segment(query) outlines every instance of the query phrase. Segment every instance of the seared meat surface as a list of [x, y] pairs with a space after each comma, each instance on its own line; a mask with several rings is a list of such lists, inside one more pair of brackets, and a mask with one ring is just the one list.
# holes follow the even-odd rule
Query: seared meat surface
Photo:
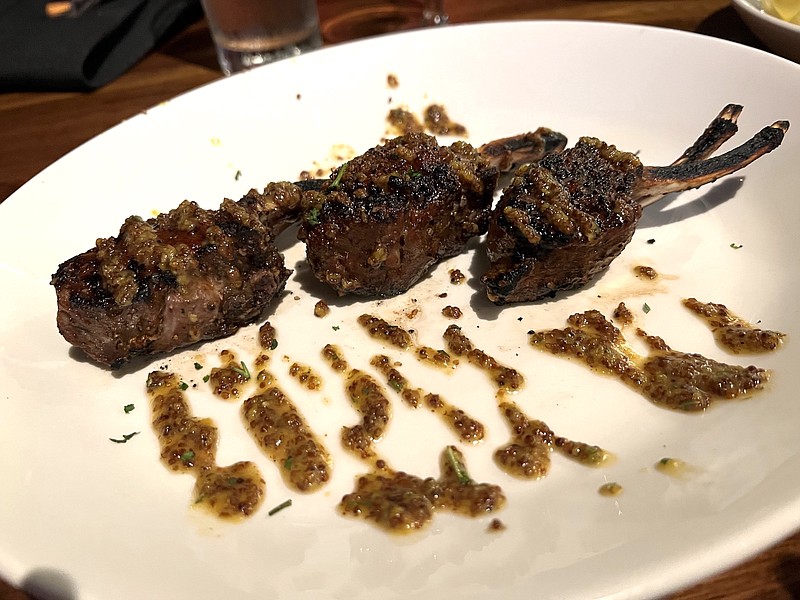
[[582, 138], [574, 147], [560, 154], [547, 157], [538, 163], [522, 166], [504, 191], [489, 227], [486, 246], [492, 266], [482, 280], [492, 301], [502, 303], [537, 299], [557, 290], [579, 287], [606, 268], [630, 241], [642, 211], [641, 206], [631, 199], [632, 188], [642, 172], [642, 164], [633, 154], [622, 152], [594, 138]]
[[328, 188], [317, 194], [311, 191], [298, 237], [306, 243], [308, 263], [317, 278], [329, 284], [340, 294], [391, 296], [404, 292], [441, 259], [458, 253], [469, 239], [486, 231], [498, 170], [484, 161], [473, 147], [459, 141], [448, 148], [439, 146], [433, 137], [419, 133], [411, 133], [373, 148], [340, 167]]
[[532, 133], [487, 144], [479, 150], [464, 142], [456, 142], [448, 147], [440, 146], [434, 138], [422, 133], [410, 133], [373, 148], [341, 166], [319, 190], [306, 192], [304, 216], [298, 237], [306, 243], [308, 264], [317, 278], [333, 287], [337, 293], [384, 297], [400, 294], [417, 282], [436, 262], [460, 252], [469, 240], [486, 232], [500, 168], [509, 168], [519, 160], [535, 160], [548, 153], [562, 150], [567, 140], [560, 134], [544, 128]]
[[[272, 241], [277, 234], [304, 215], [305, 230], [321, 222], [324, 226], [311, 232], [310, 261], [318, 256], [319, 272], [327, 275], [331, 262], [325, 262], [329, 250], [361, 269], [354, 255], [367, 251], [366, 270], [376, 267], [378, 275], [369, 274], [364, 288], [350, 289], [347, 277], [329, 280], [343, 283], [339, 291], [388, 295], [404, 292], [435, 260], [457, 253], [470, 237], [485, 232], [498, 171], [493, 162], [510, 165], [529, 156], [562, 149], [567, 141], [560, 134], [545, 129], [483, 146], [492, 159], [484, 161], [479, 152], [463, 142], [443, 149], [428, 135], [387, 144], [342, 167], [334, 180], [272, 183], [262, 193], [252, 190], [237, 202], [226, 199], [218, 210], [206, 210], [189, 201], [151, 220], [129, 217], [117, 236], [98, 240], [95, 247], [62, 263], [50, 281], [57, 293], [57, 325], [64, 338], [97, 362], [115, 369], [136, 356], [164, 353], [200, 341], [227, 336], [259, 318], [268, 304], [283, 288], [290, 273]], [[330, 249], [325, 246], [328, 236], [334, 236]], [[419, 204], [408, 209], [412, 198]]]
[[200, 341], [226, 336], [259, 318], [271, 300], [282, 290], [291, 271], [285, 268], [283, 259], [274, 246], [271, 228], [281, 229], [285, 223], [274, 221], [280, 212], [277, 207], [299, 208], [301, 193], [293, 184], [270, 184], [263, 194], [252, 191], [237, 203], [226, 199], [218, 210], [206, 210], [187, 200], [171, 211], [149, 220], [133, 217], [127, 219], [117, 236], [99, 239], [95, 247], [62, 263], [51, 279], [57, 295], [57, 325], [64, 338], [99, 363], [115, 368], [138, 355], [159, 354]]
[[742, 107], [732, 105], [725, 108], [704, 133], [676, 162], [666, 167], [645, 167], [633, 154], [621, 151], [595, 138], [583, 137], [573, 148], [544, 158], [536, 164], [520, 167], [495, 208], [488, 231], [486, 246], [491, 265], [482, 278], [489, 299], [497, 304], [538, 300], [559, 291], [581, 287], [606, 268], [621, 253], [632, 237], [644, 206], [668, 193], [698, 187], [738, 170], [779, 146], [789, 125], [787, 121], [779, 121], [757, 133], [751, 140], [720, 156], [706, 158], [735, 132], [735, 121]]
[[[237, 202], [226, 199], [217, 210], [207, 210], [190, 201], [152, 219], [129, 217], [115, 237], [98, 239], [94, 247], [62, 263], [51, 279], [57, 295], [57, 325], [64, 338], [99, 363], [115, 369], [136, 356], [160, 354], [204, 340], [226, 336], [259, 319], [271, 300], [282, 291], [290, 274], [273, 242], [275, 235], [301, 217], [298, 237], [305, 242], [308, 262], [314, 275], [340, 294], [386, 297], [404, 293], [441, 259], [458, 254], [472, 238], [486, 233], [491, 267], [482, 279], [490, 299], [497, 304], [533, 300], [584, 284], [607, 267], [629, 242], [645, 205], [667, 193], [699, 186], [740, 169], [780, 145], [789, 124], [782, 120], [762, 130], [748, 142], [718, 157], [708, 156], [733, 134], [741, 107], [730, 105], [680, 158], [667, 167], [644, 167], [636, 156], [593, 138], [584, 138], [565, 152], [566, 137], [547, 128], [485, 144], [477, 149], [464, 141], [441, 147], [433, 137], [414, 132], [379, 145], [336, 169], [329, 180], [269, 184], [262, 193], [252, 190]], [[517, 171], [493, 212], [491, 208], [500, 172], [525, 162]]]

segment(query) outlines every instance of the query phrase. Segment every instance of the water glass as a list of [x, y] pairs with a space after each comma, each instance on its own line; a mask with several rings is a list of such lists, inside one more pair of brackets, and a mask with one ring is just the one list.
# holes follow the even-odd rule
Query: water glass
[[220, 66], [225, 76], [280, 59], [290, 57], [322, 46], [316, 0], [201, 0], [215, 45]]
[[449, 21], [444, 6], [444, 0], [362, 0], [357, 6], [348, 10], [336, 10], [336, 2], [323, 2], [326, 13], [322, 28], [325, 41], [335, 43], [371, 36], [429, 26], [444, 25]]

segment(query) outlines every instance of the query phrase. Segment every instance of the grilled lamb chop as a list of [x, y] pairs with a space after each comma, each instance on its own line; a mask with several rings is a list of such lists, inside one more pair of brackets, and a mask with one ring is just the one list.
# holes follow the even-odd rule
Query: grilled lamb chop
[[350, 294], [385, 297], [401, 294], [415, 283], [439, 260], [459, 253], [470, 239], [486, 232], [492, 202], [500, 170], [507, 170], [522, 161], [536, 160], [563, 149], [566, 143], [565, 136], [541, 127], [535, 132], [486, 144], [477, 150], [465, 142], [457, 142], [448, 147], [439, 146], [434, 137], [421, 133], [410, 133], [373, 148], [341, 166], [318, 191], [306, 193], [304, 216], [298, 237], [306, 243], [308, 263], [317, 279], [331, 285], [339, 295]]
[[225, 199], [218, 210], [206, 210], [187, 200], [174, 210], [145, 221], [138, 217], [128, 218], [117, 236], [98, 240], [95, 247], [62, 263], [51, 279], [57, 295], [57, 325], [64, 338], [99, 363], [115, 368], [136, 356], [162, 353], [200, 341], [228, 335], [259, 318], [271, 300], [282, 290], [291, 271], [285, 268], [283, 258], [273, 244], [273, 230], [281, 230], [299, 211], [302, 190], [290, 183], [269, 184], [262, 195], [253, 190], [238, 202]]
[[496, 304], [537, 300], [558, 291], [581, 287], [606, 268], [621, 253], [632, 237], [643, 207], [668, 193], [699, 187], [738, 170], [779, 146], [789, 125], [787, 121], [779, 121], [761, 131], [743, 145], [717, 157], [706, 158], [736, 131], [735, 121], [742, 107], [731, 105], [725, 108], [693, 146], [671, 165], [664, 167], [643, 166], [636, 156], [593, 138], [581, 138], [573, 148], [544, 158], [539, 163], [520, 167], [492, 213], [486, 245], [491, 267], [482, 278], [489, 299]]
[[[226, 199], [218, 210], [206, 210], [188, 201], [168, 213], [146, 221], [130, 216], [116, 237], [99, 239], [95, 247], [62, 263], [50, 280], [57, 293], [57, 325], [64, 338], [97, 362], [115, 369], [136, 356], [161, 354], [200, 341], [227, 336], [259, 318], [271, 300], [282, 290], [290, 273], [273, 243], [274, 237], [307, 211], [307, 221], [312, 220], [314, 207], [309, 208], [304, 197], [310, 192], [318, 202], [321, 189], [331, 194], [332, 182], [313, 181], [270, 183], [262, 193], [252, 190], [237, 202]], [[559, 134], [542, 129], [536, 133], [506, 139], [481, 147], [497, 163], [508, 166], [527, 157], [562, 149], [567, 141]], [[480, 185], [466, 165], [480, 163], [490, 177], [497, 172], [467, 152], [452, 161], [464, 176], [467, 185]]]

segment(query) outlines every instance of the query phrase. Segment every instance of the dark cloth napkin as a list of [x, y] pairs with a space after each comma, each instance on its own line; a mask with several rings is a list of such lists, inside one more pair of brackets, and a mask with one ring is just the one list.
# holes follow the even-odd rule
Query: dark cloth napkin
[[0, 0], [0, 91], [84, 91], [98, 88], [112, 81], [129, 69], [161, 40], [200, 17], [202, 11], [198, 0], [105, 0], [75, 17], [50, 18], [45, 13], [46, 0]]

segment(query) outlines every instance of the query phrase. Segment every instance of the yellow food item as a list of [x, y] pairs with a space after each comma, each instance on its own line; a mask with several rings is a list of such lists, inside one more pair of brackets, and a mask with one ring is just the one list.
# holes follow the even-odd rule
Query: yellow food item
[[800, 0], [763, 0], [762, 5], [766, 12], [783, 20], [800, 25]]

